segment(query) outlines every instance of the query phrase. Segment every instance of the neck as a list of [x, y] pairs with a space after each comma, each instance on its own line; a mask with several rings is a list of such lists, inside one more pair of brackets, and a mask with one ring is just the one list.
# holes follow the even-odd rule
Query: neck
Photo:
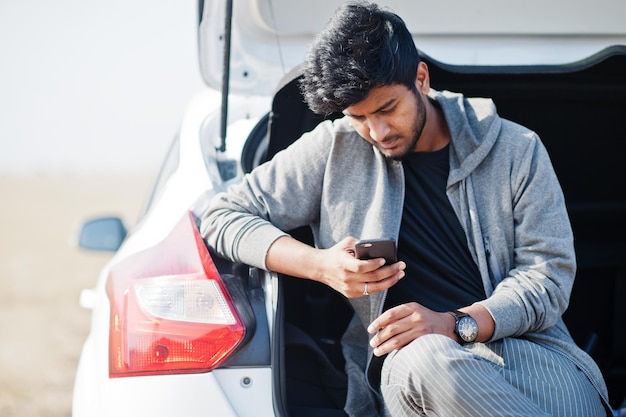
[[450, 141], [450, 132], [441, 108], [433, 101], [429, 97], [425, 100], [426, 106], [426, 124], [420, 138], [417, 143], [416, 150], [418, 152], [433, 152], [444, 148]]

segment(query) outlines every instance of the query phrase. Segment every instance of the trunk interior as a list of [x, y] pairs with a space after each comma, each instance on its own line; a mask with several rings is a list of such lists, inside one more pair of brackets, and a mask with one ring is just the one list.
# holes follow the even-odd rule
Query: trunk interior
[[[626, 195], [623, 191], [626, 178], [626, 47], [612, 47], [582, 62], [560, 66], [518, 67], [467, 67], [449, 66], [424, 58], [430, 68], [432, 88], [460, 92], [467, 95], [493, 98], [501, 116], [517, 122], [537, 132], [548, 149], [564, 192], [575, 236], [578, 264], [578, 271], [569, 308], [564, 317], [576, 342], [590, 353], [599, 365], [608, 385], [612, 407], [620, 406], [626, 395], [626, 328], [624, 324], [626, 295]], [[279, 398], [284, 412], [291, 416], [341, 416], [346, 387], [338, 341], [352, 313], [342, 296], [309, 281], [284, 277], [281, 283], [279, 320], [281, 336], [279, 351], [281, 383]], [[293, 79], [276, 93], [271, 114], [264, 122], [270, 128], [266, 160], [322, 120], [307, 109]], [[298, 238], [311, 243], [310, 231], [304, 229], [293, 232]]]

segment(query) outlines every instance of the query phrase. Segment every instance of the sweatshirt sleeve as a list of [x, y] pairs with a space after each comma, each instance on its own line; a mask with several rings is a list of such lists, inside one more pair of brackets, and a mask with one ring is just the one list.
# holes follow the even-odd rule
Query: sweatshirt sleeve
[[[556, 324], [568, 306], [576, 269], [573, 236], [562, 191], [547, 152], [536, 134], [528, 143], [522, 155], [517, 160], [511, 173], [511, 184], [513, 217], [504, 221], [512, 224], [514, 244], [513, 252], [508, 255], [512, 260], [509, 270], [496, 285], [491, 296], [479, 303], [488, 309], [495, 320], [496, 326], [492, 340], [510, 336], [520, 336], [528, 332], [542, 331]], [[491, 251], [496, 252], [508, 247], [507, 242], [491, 241]]]
[[235, 261], [266, 269], [265, 259], [267, 252], [274, 241], [289, 231], [298, 227], [314, 223], [318, 217], [325, 166], [333, 138], [331, 122], [324, 122], [311, 132], [304, 135], [289, 147], [275, 155], [273, 159], [260, 166], [244, 177], [241, 183], [231, 186], [227, 192], [216, 195], [201, 220], [201, 233], [211, 247], [219, 254]]

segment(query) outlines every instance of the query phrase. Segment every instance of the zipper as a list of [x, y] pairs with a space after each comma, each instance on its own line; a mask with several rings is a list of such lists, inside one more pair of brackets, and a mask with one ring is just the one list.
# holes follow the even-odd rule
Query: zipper
[[491, 247], [489, 239], [487, 236], [483, 236], [483, 244], [485, 252], [486, 257], [489, 259], [491, 258]]
[[[399, 215], [396, 217], [398, 220], [395, 227], [396, 233], [395, 231], [396, 251], [399, 238], [400, 228], [402, 219], [403, 205], [404, 203], [406, 190], [404, 170], [401, 162], [397, 161], [393, 163], [400, 167], [399, 168], [400, 175], [403, 185], [401, 190], [399, 211]], [[382, 314], [388, 291], [389, 290], [385, 290], [381, 298], [380, 306], [378, 307], [376, 317]], [[369, 360], [368, 365], [369, 367]]]
[[[395, 232], [396, 245], [397, 245], [402, 218], [403, 205], [406, 191], [404, 170], [401, 162], [397, 161], [395, 163], [399, 168], [401, 178], [403, 186], [402, 185], [400, 200], [401, 203], [399, 207], [399, 216], [396, 217], [398, 220], [395, 227], [396, 233]], [[380, 392], [380, 389], [372, 386], [369, 376], [369, 370], [374, 355], [369, 353], [369, 346], [368, 348], [368, 356], [365, 368], [365, 378], [367, 385], [370, 389], [382, 401], [382, 396]], [[379, 306], [377, 307], [376, 318], [382, 314], [388, 291], [386, 289], [382, 294]], [[370, 323], [372, 319], [371, 314], [372, 309], [370, 307]], [[368, 333], [368, 342], [370, 338]]]

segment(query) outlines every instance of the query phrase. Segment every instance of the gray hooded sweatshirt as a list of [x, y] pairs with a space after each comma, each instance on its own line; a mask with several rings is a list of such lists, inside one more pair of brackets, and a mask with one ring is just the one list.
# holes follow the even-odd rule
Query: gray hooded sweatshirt
[[[561, 317], [568, 305], [576, 269], [572, 232], [562, 192], [548, 155], [538, 136], [528, 129], [499, 117], [492, 100], [479, 98], [469, 99], [458, 94], [431, 90], [429, 95], [442, 109], [451, 134], [449, 176], [447, 182], [447, 195], [466, 235], [470, 252], [479, 269], [487, 298], [480, 302], [491, 314], [495, 322], [494, 341], [506, 337], [523, 337], [564, 355], [585, 372], [606, 403], [607, 390], [600, 371], [592, 359], [574, 343]], [[216, 197], [202, 219], [201, 230], [210, 246], [227, 258], [265, 269], [265, 256], [271, 244], [288, 230], [305, 225], [311, 226], [317, 248], [329, 248], [347, 236], [360, 238], [398, 237], [404, 201], [404, 174], [401, 162], [385, 158], [379, 151], [359, 136], [345, 119], [322, 123], [247, 176], [242, 182]], [[354, 343], [346, 342], [349, 382], [347, 410], [352, 415], [365, 415], [363, 358], [371, 358], [372, 351], [359, 355]], [[386, 292], [350, 300], [361, 323], [358, 339], [367, 347], [365, 327], [381, 313]]]

